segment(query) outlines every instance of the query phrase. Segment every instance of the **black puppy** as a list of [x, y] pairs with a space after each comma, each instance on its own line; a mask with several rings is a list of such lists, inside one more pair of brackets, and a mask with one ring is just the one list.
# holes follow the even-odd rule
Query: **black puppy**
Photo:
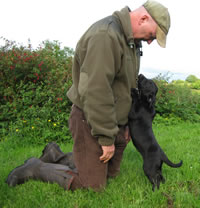
[[132, 105], [131, 110], [129, 114], [129, 128], [133, 143], [137, 149], [141, 154], [143, 158], [143, 169], [145, 174], [153, 185], [153, 192], [156, 185], [159, 190], [160, 182], [166, 182], [162, 174], [162, 166], [163, 162], [172, 167], [176, 168], [182, 166], [182, 161], [177, 164], [172, 163], [165, 154], [157, 142], [152, 129], [152, 122], [156, 113], [155, 110], [155, 104], [156, 96], [158, 89], [156, 85], [152, 80], [148, 79], [142, 74], [138, 78], [138, 90], [133, 88], [131, 92], [132, 100]]

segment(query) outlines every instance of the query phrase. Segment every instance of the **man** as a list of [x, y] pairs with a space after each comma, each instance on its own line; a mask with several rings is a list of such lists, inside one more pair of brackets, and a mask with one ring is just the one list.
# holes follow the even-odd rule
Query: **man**
[[126, 7], [120, 11], [115, 12], [112, 16], [107, 17], [93, 24], [80, 39], [76, 48], [73, 66], [73, 84], [67, 94], [73, 104], [69, 122], [69, 127], [74, 140], [73, 155], [75, 167], [70, 169], [67, 165], [67, 157], [59, 148], [56, 144], [50, 144], [44, 149], [43, 154], [39, 159], [33, 158], [29, 160], [23, 165], [13, 170], [8, 177], [7, 182], [9, 185], [13, 186], [31, 178], [51, 182], [55, 182], [66, 189], [74, 190], [80, 188], [91, 188], [98, 191], [105, 187], [106, 183], [108, 177], [114, 177], [119, 173], [122, 156], [127, 143], [130, 139], [129, 132], [127, 125], [128, 119], [128, 115], [131, 105], [131, 88], [136, 88], [139, 70], [141, 50], [141, 41], [145, 41], [150, 45], [155, 38], [161, 47], [165, 47], [166, 43], [166, 37], [168, 33], [170, 25], [170, 17], [167, 8], [155, 1], [147, 1], [144, 5], [133, 11]]

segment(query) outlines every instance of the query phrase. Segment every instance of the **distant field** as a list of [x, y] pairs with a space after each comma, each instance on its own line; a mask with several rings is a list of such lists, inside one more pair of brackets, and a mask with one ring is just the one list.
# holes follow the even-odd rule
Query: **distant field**
[[192, 91], [197, 93], [200, 94], [200, 90], [192, 89]]

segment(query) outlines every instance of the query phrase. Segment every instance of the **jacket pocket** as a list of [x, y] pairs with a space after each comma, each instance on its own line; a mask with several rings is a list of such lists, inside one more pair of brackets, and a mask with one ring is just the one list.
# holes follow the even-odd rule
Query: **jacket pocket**
[[78, 92], [81, 97], [83, 97], [85, 94], [87, 90], [88, 86], [88, 76], [86, 72], [82, 72], [81, 71], [80, 76], [78, 87]]

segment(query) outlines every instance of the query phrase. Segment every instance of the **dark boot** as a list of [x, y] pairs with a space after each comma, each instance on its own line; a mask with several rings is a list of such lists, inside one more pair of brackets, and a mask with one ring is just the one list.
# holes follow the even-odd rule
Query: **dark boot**
[[6, 182], [9, 186], [15, 186], [19, 184], [23, 184], [26, 181], [30, 179], [38, 180], [51, 183], [56, 183], [58, 184], [65, 189], [69, 189], [70, 184], [73, 178], [73, 176], [68, 173], [67, 174], [67, 170], [69, 172], [72, 170], [68, 167], [63, 165], [57, 164], [45, 163], [40, 160], [36, 158], [32, 158], [28, 160], [24, 162], [24, 164], [16, 168], [9, 174], [7, 179]]
[[76, 167], [74, 163], [73, 154], [74, 153], [71, 152], [64, 154], [64, 156], [55, 163], [65, 165], [74, 170], [76, 170]]
[[51, 163], [62, 164], [68, 166], [72, 169], [74, 169], [76, 168], [74, 164], [73, 156], [72, 152], [67, 153], [63, 153], [57, 144], [53, 142], [52, 142], [48, 144], [47, 144], [43, 151], [43, 153], [41, 157], [39, 159], [44, 162], [47, 163]]
[[64, 155], [64, 154], [56, 143], [52, 142], [50, 143], [48, 143], [45, 147], [42, 152], [42, 156], [39, 159], [43, 161], [43, 162], [50, 163], [55, 163], [61, 159]]

